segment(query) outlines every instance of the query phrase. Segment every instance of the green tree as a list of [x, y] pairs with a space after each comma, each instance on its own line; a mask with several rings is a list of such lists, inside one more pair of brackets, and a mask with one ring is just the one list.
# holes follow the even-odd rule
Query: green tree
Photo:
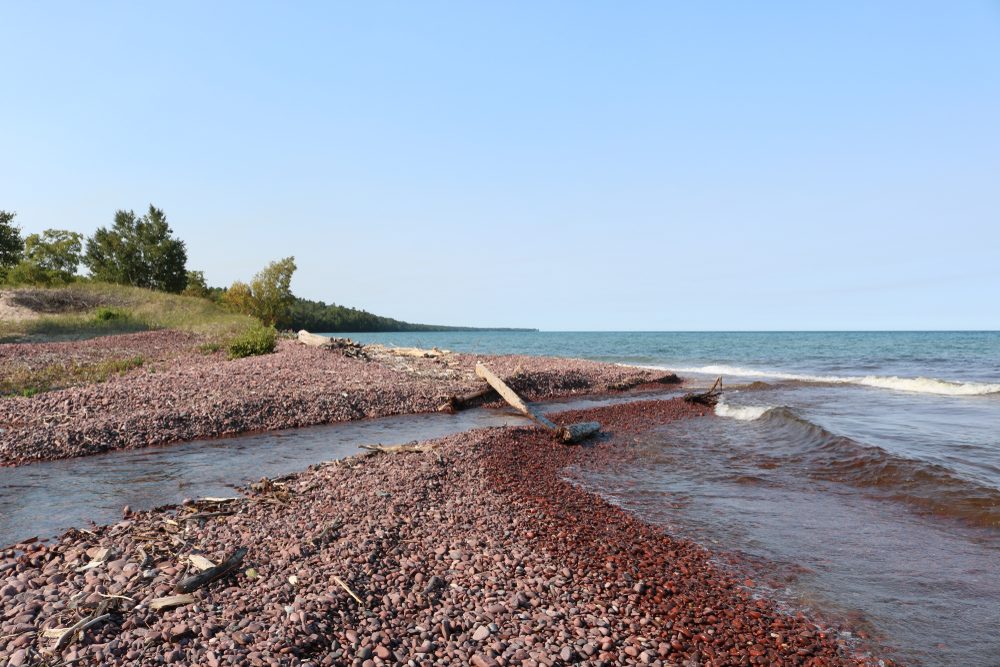
[[187, 271], [186, 284], [185, 288], [182, 293], [187, 296], [193, 296], [203, 298], [210, 298], [211, 294], [206, 282], [203, 271]]
[[86, 244], [86, 253], [83, 260], [95, 279], [114, 283], [131, 285], [178, 293], [186, 287], [187, 275], [185, 267], [187, 256], [184, 242], [173, 237], [164, 212], [150, 204], [148, 212], [140, 218], [132, 211], [117, 210], [112, 228], [99, 228]]
[[294, 257], [289, 257], [271, 263], [252, 278], [250, 285], [257, 311], [255, 315], [267, 326], [287, 326], [290, 308], [295, 299], [290, 288], [292, 276], [297, 268], [294, 262]]
[[20, 233], [20, 228], [12, 224], [17, 213], [0, 210], [0, 278], [5, 278], [8, 269], [20, 261], [23, 250], [23, 243]]
[[49, 286], [60, 282], [59, 278], [52, 273], [41, 268], [37, 265], [22, 259], [20, 262], [6, 270], [6, 282], [11, 285], [22, 285]]
[[235, 312], [248, 315], [252, 315], [254, 311], [253, 295], [250, 286], [243, 282], [239, 281], [235, 281], [223, 295], [221, 299], [222, 303]]
[[40, 234], [32, 234], [26, 237], [24, 243], [24, 263], [28, 264], [41, 273], [48, 274], [52, 278], [47, 282], [71, 282], [81, 261], [83, 235], [69, 230], [47, 229]]
[[291, 279], [297, 267], [294, 262], [294, 257], [288, 257], [270, 264], [254, 276], [249, 285], [240, 281], [234, 282], [223, 297], [223, 302], [234, 311], [257, 317], [265, 326], [285, 326], [289, 323], [291, 308], [295, 300], [290, 288]]

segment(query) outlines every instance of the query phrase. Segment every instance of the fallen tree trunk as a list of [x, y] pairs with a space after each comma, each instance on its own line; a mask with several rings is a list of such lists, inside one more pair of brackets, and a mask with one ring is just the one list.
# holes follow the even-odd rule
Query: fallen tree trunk
[[558, 439], [566, 443], [578, 442], [599, 432], [601, 425], [597, 422], [587, 422], [574, 424], [564, 427], [557, 425], [527, 403], [512, 389], [489, 369], [481, 363], [477, 363], [476, 368], [477, 375], [486, 381], [511, 406], [538, 424], [555, 434]]
[[519, 395], [489, 369], [481, 363], [477, 363], [476, 368], [477, 375], [488, 382], [508, 404], [543, 427], [555, 432], [559, 431], [560, 427], [524, 402]]

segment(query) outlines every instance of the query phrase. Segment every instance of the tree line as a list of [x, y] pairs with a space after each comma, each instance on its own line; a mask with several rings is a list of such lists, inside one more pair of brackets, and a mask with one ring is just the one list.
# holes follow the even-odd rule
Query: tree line
[[[141, 217], [131, 210], [117, 210], [110, 228], [100, 227], [89, 239], [77, 231], [50, 229], [22, 238], [20, 228], [14, 224], [15, 213], [0, 209], [0, 283], [10, 285], [56, 286], [86, 280], [133, 286], [209, 299], [233, 311], [254, 317], [267, 326], [327, 332], [471, 330], [468, 328], [413, 324], [373, 314], [362, 310], [298, 298], [291, 292], [291, 280], [296, 268], [293, 256], [269, 263], [248, 282], [236, 281], [227, 288], [211, 287], [206, 284], [204, 272], [187, 269], [186, 243], [175, 237], [164, 212], [151, 204]], [[88, 278], [77, 273], [81, 264], [89, 270]]]

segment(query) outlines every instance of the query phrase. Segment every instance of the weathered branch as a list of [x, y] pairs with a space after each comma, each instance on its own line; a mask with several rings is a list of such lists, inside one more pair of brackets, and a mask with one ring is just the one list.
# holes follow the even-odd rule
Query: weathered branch
[[699, 404], [711, 407], [716, 405], [722, 393], [722, 377], [720, 376], [708, 391], [699, 393], [692, 393], [686, 394], [682, 399], [687, 402]]
[[239, 567], [243, 560], [248, 550], [242, 547], [235, 551], [232, 555], [219, 565], [207, 569], [197, 574], [186, 578], [179, 582], [175, 587], [176, 593], [191, 593], [228, 574]]

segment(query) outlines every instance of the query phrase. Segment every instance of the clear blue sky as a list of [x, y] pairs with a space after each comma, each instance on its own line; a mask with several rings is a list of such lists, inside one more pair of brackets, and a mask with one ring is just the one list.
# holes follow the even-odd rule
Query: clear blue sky
[[189, 249], [189, 268], [204, 270], [211, 285], [247, 278], [271, 259], [295, 255], [295, 293], [412, 321], [564, 329], [763, 329], [1000, 328], [1000, 2], [906, 2], [551, 2], [495, 3], [7, 2], [0, 5], [0, 208], [14, 209], [25, 234], [53, 226], [86, 232], [111, 223], [115, 209], [160, 206]]

